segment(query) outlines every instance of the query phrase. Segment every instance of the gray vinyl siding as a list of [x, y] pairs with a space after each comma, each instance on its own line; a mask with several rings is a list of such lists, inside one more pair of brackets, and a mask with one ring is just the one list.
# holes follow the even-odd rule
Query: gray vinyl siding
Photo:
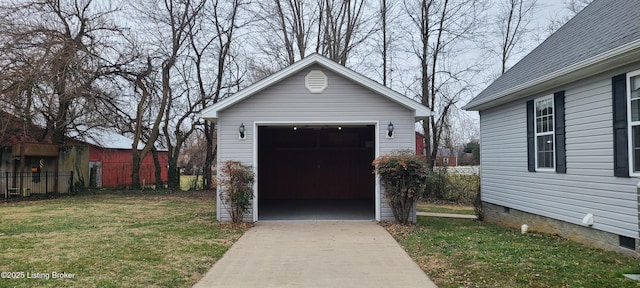
[[[255, 123], [268, 123], [285, 122], [295, 124], [314, 122], [320, 123], [351, 122], [361, 122], [369, 124], [379, 120], [378, 132], [379, 141], [378, 152], [382, 154], [401, 149], [415, 149], [414, 126], [415, 121], [413, 111], [381, 95], [375, 94], [368, 89], [319, 66], [311, 66], [220, 112], [218, 116], [218, 167], [221, 167], [221, 163], [228, 160], [235, 160], [250, 164], [254, 161], [253, 148]], [[328, 86], [322, 94], [310, 94], [304, 86], [304, 77], [311, 70], [322, 70], [328, 76]], [[381, 220], [393, 220], [393, 215], [382, 194], [381, 199]], [[389, 121], [394, 123], [394, 139], [387, 139], [385, 135]], [[246, 140], [238, 140], [238, 127], [242, 122], [246, 128]], [[218, 216], [221, 221], [229, 220], [229, 214], [223, 209], [219, 209]], [[251, 220], [253, 216], [249, 214], [247, 220]], [[259, 182], [261, 175], [256, 175]]]
[[[595, 215], [593, 228], [638, 239], [638, 196], [636, 188], [639, 179], [633, 178], [613, 177], [613, 141], [611, 76], [639, 69], [636, 65], [587, 79], [521, 100], [485, 110], [480, 112], [482, 197], [484, 201], [543, 216], [580, 225], [583, 217], [588, 213]], [[553, 93], [565, 89], [565, 98], [567, 173], [561, 174], [546, 171], [528, 172], [527, 165], [526, 101]]]

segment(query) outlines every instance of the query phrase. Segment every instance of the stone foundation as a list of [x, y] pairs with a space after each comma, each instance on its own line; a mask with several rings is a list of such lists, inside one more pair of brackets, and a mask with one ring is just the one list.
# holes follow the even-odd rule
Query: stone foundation
[[636, 251], [619, 246], [619, 235], [591, 228], [541, 216], [513, 209], [506, 209], [506, 207], [485, 202], [483, 202], [484, 218], [484, 222], [517, 228], [519, 229], [523, 223], [529, 225], [529, 231], [534, 231], [558, 235], [564, 238], [590, 246], [603, 249], [617, 252], [634, 257], [640, 257], [639, 242], [636, 238]]

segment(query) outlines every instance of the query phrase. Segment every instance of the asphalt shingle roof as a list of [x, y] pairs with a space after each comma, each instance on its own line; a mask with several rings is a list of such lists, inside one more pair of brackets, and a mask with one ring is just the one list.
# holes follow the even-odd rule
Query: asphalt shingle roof
[[505, 91], [517, 85], [529, 82], [569, 66], [594, 57], [613, 49], [640, 39], [640, 0], [597, 0], [589, 5], [506, 72], [468, 103], [464, 108], [472, 109], [476, 106], [490, 102], [503, 97]]

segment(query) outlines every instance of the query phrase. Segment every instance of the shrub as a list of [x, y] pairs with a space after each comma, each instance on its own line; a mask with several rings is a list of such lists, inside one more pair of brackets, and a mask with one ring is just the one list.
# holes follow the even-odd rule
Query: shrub
[[409, 220], [410, 213], [419, 196], [419, 192], [423, 191], [429, 178], [424, 157], [412, 153], [408, 151], [401, 151], [386, 155], [381, 156], [372, 161], [376, 172], [380, 175], [385, 191], [385, 196], [389, 205], [392, 208], [395, 220], [400, 223], [407, 224]]
[[432, 172], [430, 181], [429, 185], [425, 187], [423, 194], [421, 196], [422, 198], [431, 199], [440, 199], [444, 200], [446, 198], [448, 178], [447, 177], [447, 171], [446, 167], [442, 169], [436, 169]]
[[463, 205], [472, 205], [473, 203], [480, 185], [480, 178], [479, 174], [462, 174], [443, 168], [436, 168], [433, 175], [433, 180], [421, 196], [426, 199], [435, 200], [437, 201], [442, 200], [452, 202]]
[[233, 223], [238, 223], [242, 222], [244, 216], [250, 207], [251, 201], [253, 198], [253, 192], [254, 174], [251, 166], [245, 165], [237, 161], [230, 161], [225, 162], [221, 169], [222, 175], [221, 180], [222, 190], [220, 193], [220, 199], [230, 215]]
[[452, 173], [450, 170], [446, 177], [447, 181], [446, 186], [445, 193], [443, 198], [446, 200], [455, 202], [459, 204], [466, 205], [473, 204], [474, 199], [476, 195], [480, 185], [480, 178], [479, 174], [460, 174]]

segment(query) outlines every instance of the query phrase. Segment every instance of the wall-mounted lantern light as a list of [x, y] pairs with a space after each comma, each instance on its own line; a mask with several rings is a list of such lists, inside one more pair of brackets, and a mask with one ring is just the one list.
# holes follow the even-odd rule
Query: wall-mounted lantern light
[[387, 131], [387, 138], [393, 138], [393, 136], [394, 126], [392, 122], [389, 122], [387, 129], [388, 133]]
[[245, 139], [245, 127], [243, 123], [241, 123], [241, 125], [239, 127], [239, 139]]

